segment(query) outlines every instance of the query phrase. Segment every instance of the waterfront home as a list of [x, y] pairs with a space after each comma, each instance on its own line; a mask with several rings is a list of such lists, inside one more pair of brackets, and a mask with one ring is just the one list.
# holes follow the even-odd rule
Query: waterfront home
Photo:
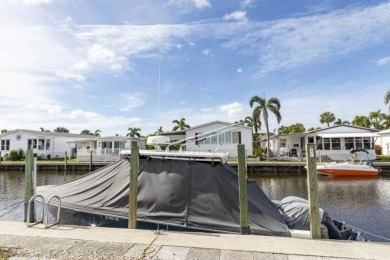
[[186, 139], [191, 139], [185, 143], [185, 149], [188, 151], [196, 151], [211, 152], [215, 151], [224, 153], [228, 152], [230, 157], [237, 157], [237, 144], [245, 144], [246, 156], [252, 156], [252, 145], [253, 139], [252, 132], [252, 128], [244, 125], [234, 125], [231, 123], [220, 121], [213, 121], [211, 122], [192, 127], [186, 130]]
[[381, 147], [381, 151], [382, 155], [390, 156], [390, 129], [389, 129], [378, 132], [378, 133], [380, 137], [377, 139], [375, 144], [380, 146]]
[[348, 156], [351, 149], [365, 149], [369, 151], [369, 159], [376, 159], [375, 148], [375, 142], [379, 136], [378, 131], [374, 129], [345, 125], [339, 125], [322, 129], [296, 134], [276, 135], [271, 138], [270, 148], [274, 157], [294, 157], [301, 158], [305, 156], [305, 143], [316, 143], [317, 157], [328, 158], [332, 160], [345, 160]]
[[76, 157], [78, 161], [89, 161], [92, 154], [92, 161], [116, 161], [120, 159], [120, 152], [125, 149], [128, 150], [133, 146], [137, 146], [141, 149], [145, 149], [145, 143], [144, 139], [138, 137], [118, 136], [112, 136], [102, 137], [90, 136], [87, 138], [81, 139], [68, 141], [68, 144], [77, 147], [76, 152]]
[[74, 140], [86, 139], [88, 135], [65, 133], [41, 131], [28, 130], [24, 129], [17, 129], [5, 133], [0, 135], [0, 147], [1, 157], [3, 158], [7, 156], [11, 150], [17, 150], [22, 149], [24, 152], [28, 149], [32, 149], [34, 153], [38, 156], [42, 158], [51, 158], [64, 157], [66, 151], [69, 157], [70, 156], [74, 155], [76, 151], [76, 147], [68, 144], [69, 141]]

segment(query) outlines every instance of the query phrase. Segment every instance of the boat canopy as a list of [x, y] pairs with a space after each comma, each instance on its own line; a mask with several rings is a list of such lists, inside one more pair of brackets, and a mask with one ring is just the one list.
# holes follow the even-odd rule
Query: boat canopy
[[319, 136], [323, 138], [331, 138], [348, 137], [377, 137], [381, 136], [377, 133], [330, 133], [326, 134], [317, 134], [317, 136]]
[[[216, 161], [195, 161], [148, 157], [147, 159], [140, 159], [138, 181], [137, 221], [160, 223], [168, 223], [189, 228], [207, 230], [217, 232], [240, 233], [240, 211], [238, 178], [237, 173], [230, 165]], [[46, 199], [57, 194], [61, 199], [61, 207], [81, 212], [100, 215], [108, 215], [120, 218], [127, 219], [128, 213], [130, 174], [130, 164], [127, 157], [117, 162], [109, 165], [71, 181], [57, 186], [45, 186], [37, 188], [39, 194], [43, 195]], [[275, 204], [264, 193], [253, 180], [248, 180], [247, 184], [249, 225], [251, 234], [267, 235], [290, 236], [290, 232], [282, 215]]]

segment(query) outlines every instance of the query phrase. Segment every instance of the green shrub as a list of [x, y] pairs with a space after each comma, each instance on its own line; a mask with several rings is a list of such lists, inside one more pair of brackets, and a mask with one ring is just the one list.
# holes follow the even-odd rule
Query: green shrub
[[23, 149], [18, 149], [20, 150], [11, 150], [8, 155], [7, 158], [7, 160], [14, 161], [24, 160], [25, 158], [25, 157]]
[[257, 147], [259, 148], [253, 148], [252, 152], [252, 156], [253, 158], [257, 158], [261, 159], [262, 155], [263, 157], [263, 152], [261, 148]]

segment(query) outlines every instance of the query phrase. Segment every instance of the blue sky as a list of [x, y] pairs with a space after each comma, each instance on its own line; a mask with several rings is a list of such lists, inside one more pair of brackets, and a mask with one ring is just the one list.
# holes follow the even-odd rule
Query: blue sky
[[[76, 134], [84, 129], [101, 130], [103, 135], [125, 135], [129, 127], [139, 127], [144, 135], [154, 132], [158, 124], [164, 131], [173, 129], [172, 120], [184, 117], [187, 123], [193, 126], [215, 120], [234, 122], [252, 113], [248, 103], [251, 96], [276, 97], [281, 101], [282, 126], [300, 122], [307, 128], [320, 126], [319, 115], [326, 111], [333, 112], [337, 118], [351, 121], [355, 115], [365, 115], [379, 109], [387, 113], [383, 98], [390, 85], [390, 1], [245, 0], [237, 1], [193, 0], [96, 1], [88, 0], [4, 0], [0, 2], [0, 129], [52, 129], [63, 125]], [[157, 121], [158, 86], [160, 59], [161, 67], [159, 120]], [[271, 119], [271, 130], [279, 127], [275, 121]]]

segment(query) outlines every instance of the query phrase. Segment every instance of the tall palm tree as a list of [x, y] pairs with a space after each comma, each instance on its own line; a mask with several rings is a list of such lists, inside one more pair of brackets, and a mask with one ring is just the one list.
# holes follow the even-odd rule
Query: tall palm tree
[[340, 118], [336, 119], [338, 120], [335, 120], [333, 125], [335, 126], [338, 125], [350, 125], [350, 122], [345, 120], [344, 121]]
[[329, 127], [331, 122], [334, 122], [335, 121], [335, 117], [333, 113], [329, 112], [325, 112], [320, 115], [320, 123], [324, 124], [325, 122], [327, 125], [327, 127]]
[[252, 96], [249, 102], [251, 109], [256, 102], [259, 106], [254, 107], [253, 114], [253, 118], [257, 118], [257, 122], [260, 122], [260, 118], [262, 114], [263, 116], [264, 123], [266, 127], [267, 137], [267, 158], [269, 161], [269, 150], [270, 146], [269, 139], [270, 141], [269, 134], [269, 127], [268, 123], [269, 113], [270, 112], [274, 114], [277, 120], [278, 124], [279, 124], [282, 118], [280, 112], [280, 107], [281, 107], [279, 99], [278, 99], [274, 97], [270, 98], [268, 101], [264, 98], [257, 96]]
[[94, 134], [96, 137], [100, 137], [101, 135], [100, 136], [101, 130], [97, 129], [99, 130], [95, 130]]
[[383, 120], [387, 119], [386, 118], [386, 114], [382, 113], [381, 112], [380, 108], [379, 110], [371, 112], [368, 117], [370, 120], [371, 124], [374, 128], [378, 130], [381, 130], [385, 127], [382, 124]]
[[1, 135], [2, 134], [9, 132], [5, 129], [2, 129], [1, 131]]
[[172, 123], [177, 125], [173, 127], [172, 131], [183, 130], [184, 130], [188, 128], [190, 128], [190, 126], [189, 125], [185, 123], [185, 118], [181, 118], [180, 120], [173, 120]]
[[92, 134], [90, 130], [84, 129], [86, 130], [82, 130], [80, 134], [85, 135], [91, 135]]
[[368, 117], [363, 115], [358, 116], [354, 116], [356, 117], [352, 120], [352, 125], [355, 126], [357, 126], [369, 128], [371, 125], [371, 123]]
[[141, 136], [139, 132], [142, 130], [139, 128], [135, 128], [137, 127], [131, 128], [132, 127], [128, 128], [128, 132], [126, 136], [135, 137], [135, 136], [139, 137]]
[[248, 116], [246, 116], [244, 120], [244, 125], [248, 126], [249, 127], [253, 127], [253, 123], [254, 121], [252, 117]]
[[389, 105], [388, 112], [389, 116], [390, 114], [390, 90], [386, 92], [384, 99], [384, 103], [387, 105]]
[[69, 133], [69, 130], [67, 128], [60, 126], [59, 126], [53, 130], [55, 131], [53, 132], [65, 133]]

